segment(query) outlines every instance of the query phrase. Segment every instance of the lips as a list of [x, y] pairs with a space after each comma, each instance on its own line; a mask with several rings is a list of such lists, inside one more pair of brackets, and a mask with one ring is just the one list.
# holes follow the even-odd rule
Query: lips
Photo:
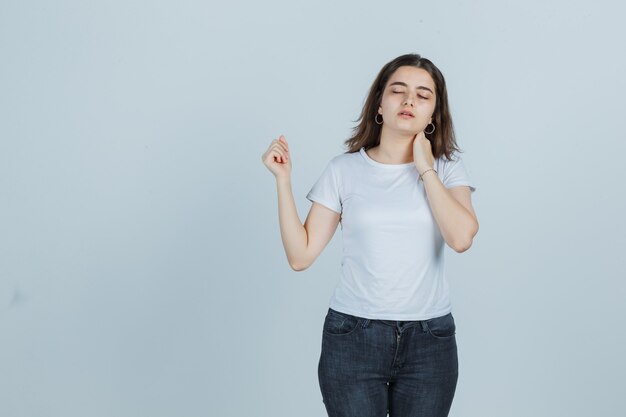
[[398, 115], [406, 115], [411, 117], [415, 117], [413, 113], [412, 112], [407, 110], [404, 110], [400, 112], [399, 111]]

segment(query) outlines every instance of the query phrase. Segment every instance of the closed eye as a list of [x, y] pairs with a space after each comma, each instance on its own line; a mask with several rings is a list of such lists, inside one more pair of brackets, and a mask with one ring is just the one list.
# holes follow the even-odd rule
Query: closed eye
[[[402, 94], [402, 92], [393, 91], [394, 94]], [[423, 99], [427, 99], [426, 100], [429, 98], [425, 97], [424, 97], [420, 95], [417, 96]]]

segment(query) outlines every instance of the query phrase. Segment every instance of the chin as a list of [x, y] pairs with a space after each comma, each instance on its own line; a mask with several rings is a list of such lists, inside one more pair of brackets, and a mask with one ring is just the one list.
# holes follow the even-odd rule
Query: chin
[[410, 134], [414, 135], [420, 132], [420, 130], [414, 129], [398, 128], [397, 131], [406, 134]]

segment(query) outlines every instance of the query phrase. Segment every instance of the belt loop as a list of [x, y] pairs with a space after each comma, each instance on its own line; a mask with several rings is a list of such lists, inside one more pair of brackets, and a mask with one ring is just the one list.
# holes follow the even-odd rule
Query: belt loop
[[425, 320], [421, 320], [420, 323], [422, 330], [422, 332], [426, 332], [427, 330], [427, 326]]
[[369, 323], [370, 323], [370, 319], [366, 318], [364, 318], [363, 323], [362, 321], [361, 327], [364, 328], [368, 327]]

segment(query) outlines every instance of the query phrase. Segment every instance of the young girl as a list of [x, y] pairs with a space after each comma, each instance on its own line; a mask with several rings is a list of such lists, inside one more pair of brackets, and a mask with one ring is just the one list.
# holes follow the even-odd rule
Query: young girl
[[478, 230], [478, 221], [471, 202], [471, 193], [476, 189], [468, 176], [456, 144], [444, 77], [431, 61], [416, 54], [405, 54], [391, 61], [382, 68], [371, 87], [353, 136], [345, 142], [348, 151], [333, 157], [307, 195], [312, 205], [304, 225], [299, 220], [290, 185], [291, 161], [287, 140], [282, 136], [272, 142], [261, 159], [277, 180], [280, 231], [289, 264], [296, 271], [304, 270], [314, 262], [341, 224], [343, 248], [340, 279], [331, 298], [323, 326], [318, 375], [323, 401], [329, 416], [380, 417], [436, 417], [448, 415], [456, 388], [458, 373], [456, 329], [444, 267], [444, 243], [457, 252], [467, 251]]

